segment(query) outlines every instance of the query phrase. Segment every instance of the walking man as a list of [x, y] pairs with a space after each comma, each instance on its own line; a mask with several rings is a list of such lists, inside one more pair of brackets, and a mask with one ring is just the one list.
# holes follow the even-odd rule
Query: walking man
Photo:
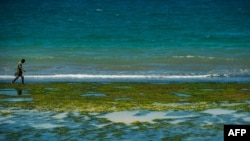
[[22, 64], [25, 63], [25, 59], [20, 59], [22, 60], [18, 63], [17, 72], [16, 70], [14, 81], [13, 79], [12, 84], [15, 83], [16, 79], [17, 80], [20, 76], [22, 80], [22, 84], [24, 84], [24, 79], [23, 72], [25, 72], [22, 67]]

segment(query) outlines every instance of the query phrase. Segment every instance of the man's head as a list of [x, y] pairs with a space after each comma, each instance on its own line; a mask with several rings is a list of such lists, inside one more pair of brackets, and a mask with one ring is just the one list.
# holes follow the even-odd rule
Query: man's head
[[24, 63], [25, 61], [25, 59], [21, 59], [21, 62]]

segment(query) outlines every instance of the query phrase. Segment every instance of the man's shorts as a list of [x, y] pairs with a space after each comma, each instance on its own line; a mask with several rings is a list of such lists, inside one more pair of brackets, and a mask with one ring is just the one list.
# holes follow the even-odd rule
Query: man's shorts
[[17, 71], [15, 74], [16, 77], [23, 77], [23, 75], [22, 71]]

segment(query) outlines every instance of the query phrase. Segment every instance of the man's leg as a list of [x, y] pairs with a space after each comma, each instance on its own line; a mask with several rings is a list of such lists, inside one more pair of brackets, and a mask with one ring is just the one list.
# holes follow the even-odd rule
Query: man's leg
[[16, 82], [15, 81], [20, 77], [18, 76], [16, 76], [16, 77], [12, 82], [12, 84]]
[[24, 77], [22, 75], [21, 79], [22, 77], [22, 84], [24, 84]]

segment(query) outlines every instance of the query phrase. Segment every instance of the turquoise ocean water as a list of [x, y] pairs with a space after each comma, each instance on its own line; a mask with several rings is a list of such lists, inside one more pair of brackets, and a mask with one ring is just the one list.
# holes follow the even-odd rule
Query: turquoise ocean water
[[40, 1], [32, 0], [1, 0], [0, 6], [0, 82], [9, 82], [13, 79], [17, 64], [20, 59], [25, 58], [26, 62], [23, 66], [26, 71], [25, 73], [26, 81], [32, 82], [57, 81], [75, 81], [79, 82], [92, 81], [161, 81], [165, 82], [174, 81], [223, 81], [250, 82], [250, 1], [246, 0], [190, 0], [186, 1], [178, 0], [129, 0], [125, 1], [111, 0], [47, 0]]

